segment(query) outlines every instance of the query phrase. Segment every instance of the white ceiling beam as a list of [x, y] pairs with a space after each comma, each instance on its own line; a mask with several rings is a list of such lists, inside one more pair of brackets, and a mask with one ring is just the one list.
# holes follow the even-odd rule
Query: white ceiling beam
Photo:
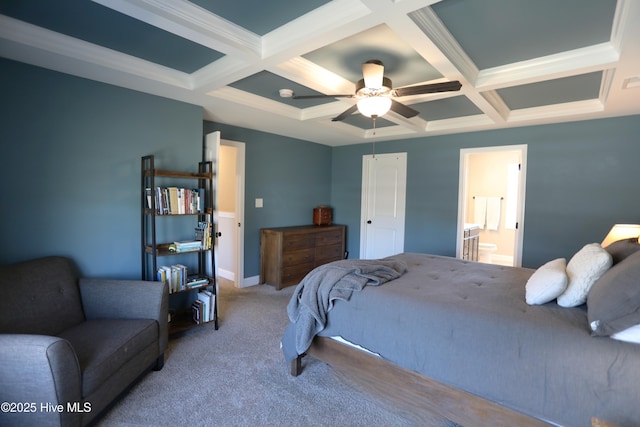
[[221, 53], [229, 55], [236, 55], [244, 59], [260, 58], [262, 54], [262, 44], [261, 37], [237, 25], [215, 15], [185, 0], [91, 0], [97, 3], [131, 17]]
[[[129, 55], [52, 31], [5, 16], [0, 14], [0, 55], [6, 57], [39, 66], [91, 79], [95, 79], [94, 73], [97, 67], [118, 72], [124, 76], [129, 75], [138, 77], [159, 83], [187, 89], [192, 88], [192, 81], [190, 75]], [[86, 68], [87, 74], [81, 71]], [[122, 86], [126, 86], [126, 82], [122, 82]]]
[[510, 86], [519, 85], [560, 78], [578, 74], [604, 70], [613, 66], [619, 61], [620, 56], [613, 43], [607, 42], [596, 45], [577, 49], [569, 51], [482, 70], [478, 74], [475, 85], [478, 90], [492, 90]]

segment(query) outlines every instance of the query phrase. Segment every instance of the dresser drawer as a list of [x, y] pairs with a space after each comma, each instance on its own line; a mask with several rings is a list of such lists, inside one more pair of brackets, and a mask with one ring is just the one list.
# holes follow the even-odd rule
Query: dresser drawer
[[293, 266], [288, 266], [283, 268], [282, 273], [281, 282], [282, 280], [281, 286], [287, 286], [299, 283], [306, 275], [309, 272], [314, 268], [314, 264], [312, 260], [311, 262], [300, 264]]
[[286, 252], [300, 249], [309, 248], [313, 248], [315, 245], [315, 237], [313, 234], [305, 233], [301, 233], [299, 234], [285, 234], [283, 237], [283, 246], [282, 250]]
[[322, 246], [317, 247], [315, 253], [316, 265], [321, 265], [328, 262], [339, 260], [343, 258], [343, 248], [341, 243], [332, 245]]
[[313, 248], [304, 249], [293, 251], [288, 251], [284, 252], [282, 256], [284, 265], [295, 265], [307, 263], [313, 263], [315, 253]]
[[331, 231], [321, 232], [316, 235], [316, 246], [321, 246], [339, 244], [343, 241], [343, 234], [341, 230], [333, 230]]

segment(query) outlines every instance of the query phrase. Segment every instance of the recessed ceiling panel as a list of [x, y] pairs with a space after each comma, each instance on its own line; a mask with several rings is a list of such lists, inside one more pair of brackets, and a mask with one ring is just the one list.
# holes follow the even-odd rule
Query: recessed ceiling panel
[[428, 121], [445, 119], [482, 114], [482, 111], [465, 96], [456, 96], [453, 97], [415, 104], [411, 104], [411, 108], [419, 111], [421, 118]]
[[230, 84], [229, 86], [269, 99], [280, 102], [300, 108], [305, 108], [332, 102], [335, 102], [335, 98], [301, 99], [284, 98], [280, 96], [279, 89], [291, 89], [295, 93], [301, 95], [323, 95], [318, 92], [289, 80], [266, 71], [262, 72], [255, 74]]
[[386, 25], [379, 25], [363, 32], [303, 55], [307, 59], [354, 83], [363, 78], [362, 73], [362, 63], [375, 58], [383, 62], [385, 76], [391, 79], [394, 87], [405, 86], [441, 78], [442, 75]]
[[616, 8], [616, 0], [444, 0], [431, 6], [446, 27], [480, 70], [606, 42], [610, 40], [614, 13]]
[[[356, 127], [360, 128], [364, 130], [369, 130], [374, 129], [374, 123], [373, 119], [362, 115], [359, 113], [355, 113], [343, 120], [343, 122]], [[378, 118], [375, 122], [375, 128], [382, 128], [392, 126], [396, 124], [382, 118]]]
[[191, 73], [220, 58], [223, 54], [140, 21], [93, 2], [85, 0], [46, 1], [30, 0], [1, 0], [0, 5], [0, 13], [54, 31], [161, 65], [187, 73]]
[[279, 0], [246, 0], [242, 1], [234, 0], [190, 0], [191, 2], [256, 34], [261, 36], [329, 2], [329, 0], [307, 0], [301, 1]]
[[598, 98], [602, 79], [602, 72], [596, 72], [547, 81], [540, 82], [497, 90], [497, 92], [502, 98], [507, 105], [512, 110], [564, 103]]

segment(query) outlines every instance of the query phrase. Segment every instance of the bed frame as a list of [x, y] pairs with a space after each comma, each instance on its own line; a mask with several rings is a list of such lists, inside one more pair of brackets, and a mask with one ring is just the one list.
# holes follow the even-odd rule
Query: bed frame
[[[553, 425], [530, 417], [475, 395], [428, 378], [417, 373], [400, 367], [384, 359], [328, 338], [316, 336], [308, 351], [291, 362], [291, 375], [298, 376], [302, 371], [302, 360], [305, 355], [309, 355], [327, 364], [354, 383], [400, 410], [403, 416], [419, 425], [450, 427], [484, 427], [490, 425], [496, 427], [540, 427]], [[596, 419], [592, 419], [592, 426], [611, 426]]]

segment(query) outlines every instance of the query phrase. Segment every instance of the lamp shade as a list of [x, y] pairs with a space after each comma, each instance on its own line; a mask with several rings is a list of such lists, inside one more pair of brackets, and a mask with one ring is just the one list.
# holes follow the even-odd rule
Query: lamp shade
[[600, 246], [605, 247], [618, 240], [629, 238], [638, 238], [640, 235], [640, 225], [636, 224], [615, 224], [611, 229]]
[[360, 99], [357, 103], [357, 107], [360, 113], [366, 117], [370, 117], [374, 116], [379, 117], [387, 113], [391, 106], [392, 102], [390, 98], [385, 96], [371, 96]]

